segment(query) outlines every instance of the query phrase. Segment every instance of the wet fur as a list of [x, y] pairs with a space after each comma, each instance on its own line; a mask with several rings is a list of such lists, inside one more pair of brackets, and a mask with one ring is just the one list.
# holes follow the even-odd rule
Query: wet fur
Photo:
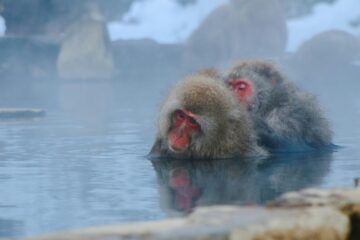
[[[170, 93], [162, 105], [158, 122], [158, 129], [157, 138], [150, 154], [154, 156], [182, 158], [229, 158], [237, 156], [251, 156], [266, 155], [265, 151], [257, 145], [255, 136], [250, 118], [246, 110], [238, 104], [235, 96], [220, 79], [217, 79], [214, 75], [207, 72], [201, 72], [185, 79], [179, 82]], [[185, 153], [179, 154], [170, 151], [167, 144], [168, 140], [168, 135], [171, 125], [172, 113], [178, 109], [185, 109], [199, 116], [198, 121], [201, 128], [201, 133], [193, 136], [189, 147]]]
[[317, 149], [331, 145], [332, 137], [332, 132], [328, 121], [325, 117], [315, 97], [301, 90], [293, 83], [287, 80], [270, 62], [262, 61], [244, 61], [232, 68], [226, 76], [225, 80], [236, 78], [246, 78], [253, 82], [255, 89], [255, 95], [249, 108], [254, 125], [260, 144], [272, 151], [299, 151]]

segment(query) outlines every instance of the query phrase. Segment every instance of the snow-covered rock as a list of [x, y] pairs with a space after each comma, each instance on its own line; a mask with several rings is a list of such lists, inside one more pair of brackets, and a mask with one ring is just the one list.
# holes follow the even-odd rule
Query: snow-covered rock
[[222, 4], [227, 2], [227, 0], [199, 0], [195, 3], [182, 6], [175, 1], [165, 0], [148, 0], [146, 1], [138, 1], [134, 2], [129, 11], [123, 18], [122, 22], [109, 22], [108, 27], [111, 40], [124, 39], [138, 39], [149, 38], [161, 43], [175, 43], [185, 41], [192, 32], [213, 9]]
[[288, 22], [289, 36], [287, 50], [291, 52], [296, 51], [301, 44], [305, 41], [308, 40], [317, 34], [325, 31], [332, 30], [340, 30], [360, 36], [360, 28], [356, 27], [351, 24], [352, 22], [357, 20], [360, 16], [360, 0], [339, 0], [332, 4], [320, 3], [315, 6], [312, 13], [310, 15], [295, 19]]

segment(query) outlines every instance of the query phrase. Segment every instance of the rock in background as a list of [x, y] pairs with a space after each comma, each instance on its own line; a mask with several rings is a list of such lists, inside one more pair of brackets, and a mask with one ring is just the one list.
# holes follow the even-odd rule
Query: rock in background
[[[6, 38], [0, 39], [0, 76], [6, 77], [11, 75], [38, 78], [57, 78], [57, 73], [63, 78], [109, 78], [116, 76], [119, 80], [137, 78], [146, 79], [149, 74], [155, 78], [178, 78], [179, 74], [188, 73], [203, 67], [226, 67], [240, 59], [257, 58], [286, 59], [294, 69], [317, 71], [306, 67], [318, 58], [323, 70], [330, 69], [331, 58], [320, 62], [319, 54], [328, 46], [314, 43], [303, 45], [299, 52], [290, 57], [285, 51], [287, 40], [287, 19], [306, 15], [310, 13], [313, 6], [320, 2], [331, 3], [336, 0], [309, 0], [303, 1], [289, 0], [232, 0], [228, 3], [214, 10], [192, 34], [185, 44], [162, 44], [148, 39], [109, 41], [104, 23], [110, 20], [119, 19], [127, 11], [134, 0], [117, 1], [113, 0], [81, 0], [77, 1], [65, 0], [61, 1], [51, 0], [0, 0], [0, 12], [6, 20], [7, 26]], [[338, 57], [332, 59], [337, 61], [342, 58], [354, 54], [349, 46], [330, 48], [330, 52], [340, 52]], [[177, 0], [183, 7], [189, 7], [198, 0]], [[102, 18], [91, 12], [88, 6], [92, 4], [96, 5]], [[328, 42], [335, 38], [327, 33]], [[345, 48], [350, 49], [350, 53], [344, 53]], [[320, 41], [314, 38], [308, 41]]]
[[60, 77], [66, 79], [107, 79], [112, 78], [114, 71], [114, 65], [110, 47], [110, 43], [105, 23], [103, 18], [99, 11], [94, 7], [87, 15], [70, 26], [62, 43], [57, 63], [58, 72]]
[[104, 14], [104, 15], [107, 20], [119, 18], [126, 12], [134, 0], [123, 0], [119, 1], [115, 0], [60, 0], [15, 0], [0, 0], [0, 14], [5, 18], [7, 26], [6, 34], [13, 35], [49, 35], [49, 34], [57, 36], [65, 31], [67, 26], [82, 15], [89, 3], [96, 3]]
[[296, 53], [295, 58], [297, 64], [307, 69], [305, 70], [320, 72], [318, 71], [326, 72], [337, 71], [339, 69], [351, 64], [360, 59], [360, 40], [354, 36], [343, 31], [334, 30], [323, 32], [318, 34], [302, 44]]
[[287, 19], [300, 17], [311, 13], [312, 9], [316, 3], [333, 3], [337, 0], [300, 0], [302, 1], [296, 0], [280, 0], [281, 5], [285, 12]]
[[185, 53], [185, 61], [187, 65], [194, 66], [194, 68], [215, 65], [222, 65], [241, 58], [268, 57], [275, 57], [283, 54], [286, 46], [287, 38], [287, 31], [285, 15], [278, 1], [274, 0], [263, 1], [263, 0], [233, 0], [229, 3], [219, 7], [213, 11], [193, 33], [187, 41]]

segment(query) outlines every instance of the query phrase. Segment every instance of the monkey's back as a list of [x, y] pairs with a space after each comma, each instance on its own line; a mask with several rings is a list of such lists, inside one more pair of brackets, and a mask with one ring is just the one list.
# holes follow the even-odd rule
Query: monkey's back
[[265, 147], [271, 152], [288, 152], [312, 150], [317, 149], [331, 145], [332, 137], [332, 133], [329, 122], [324, 116], [324, 114], [315, 97], [300, 89], [292, 82], [287, 79], [272, 62], [264, 60], [249, 60], [242, 61], [234, 66], [227, 75], [225, 79], [247, 79], [251, 81], [255, 90], [255, 94], [251, 100], [250, 111], [255, 130], [257, 134], [259, 144]]
[[292, 82], [285, 80], [279, 86], [274, 89], [268, 102], [259, 109], [258, 115], [262, 118], [266, 123], [271, 129], [268, 133], [262, 136], [262, 144], [275, 151], [279, 152], [312, 150], [324, 148], [332, 145], [332, 131], [329, 122], [325, 116], [316, 98], [312, 95], [300, 89]]

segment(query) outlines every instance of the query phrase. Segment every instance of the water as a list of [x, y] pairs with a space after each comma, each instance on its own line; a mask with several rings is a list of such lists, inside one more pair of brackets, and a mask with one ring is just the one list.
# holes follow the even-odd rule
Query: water
[[335, 143], [342, 146], [337, 152], [327, 153], [280, 155], [269, 159], [263, 164], [256, 166], [239, 160], [233, 161], [227, 160], [214, 162], [160, 161], [151, 162], [145, 156], [149, 150], [153, 141], [155, 116], [160, 101], [171, 83], [150, 85], [144, 84], [131, 84], [124, 81], [124, 83], [87, 83], [79, 82], [48, 86], [40, 84], [26, 90], [4, 85], [0, 99], [3, 105], [14, 106], [46, 107], [48, 111], [47, 117], [31, 120], [0, 122], [0, 237], [29, 236], [98, 225], [161, 219], [185, 214], [197, 205], [232, 204], [249, 204], [262, 203], [277, 196], [283, 192], [308, 187], [352, 187], [353, 178], [360, 175], [359, 99], [341, 108], [323, 98], [331, 120], [334, 124], [336, 135]]

